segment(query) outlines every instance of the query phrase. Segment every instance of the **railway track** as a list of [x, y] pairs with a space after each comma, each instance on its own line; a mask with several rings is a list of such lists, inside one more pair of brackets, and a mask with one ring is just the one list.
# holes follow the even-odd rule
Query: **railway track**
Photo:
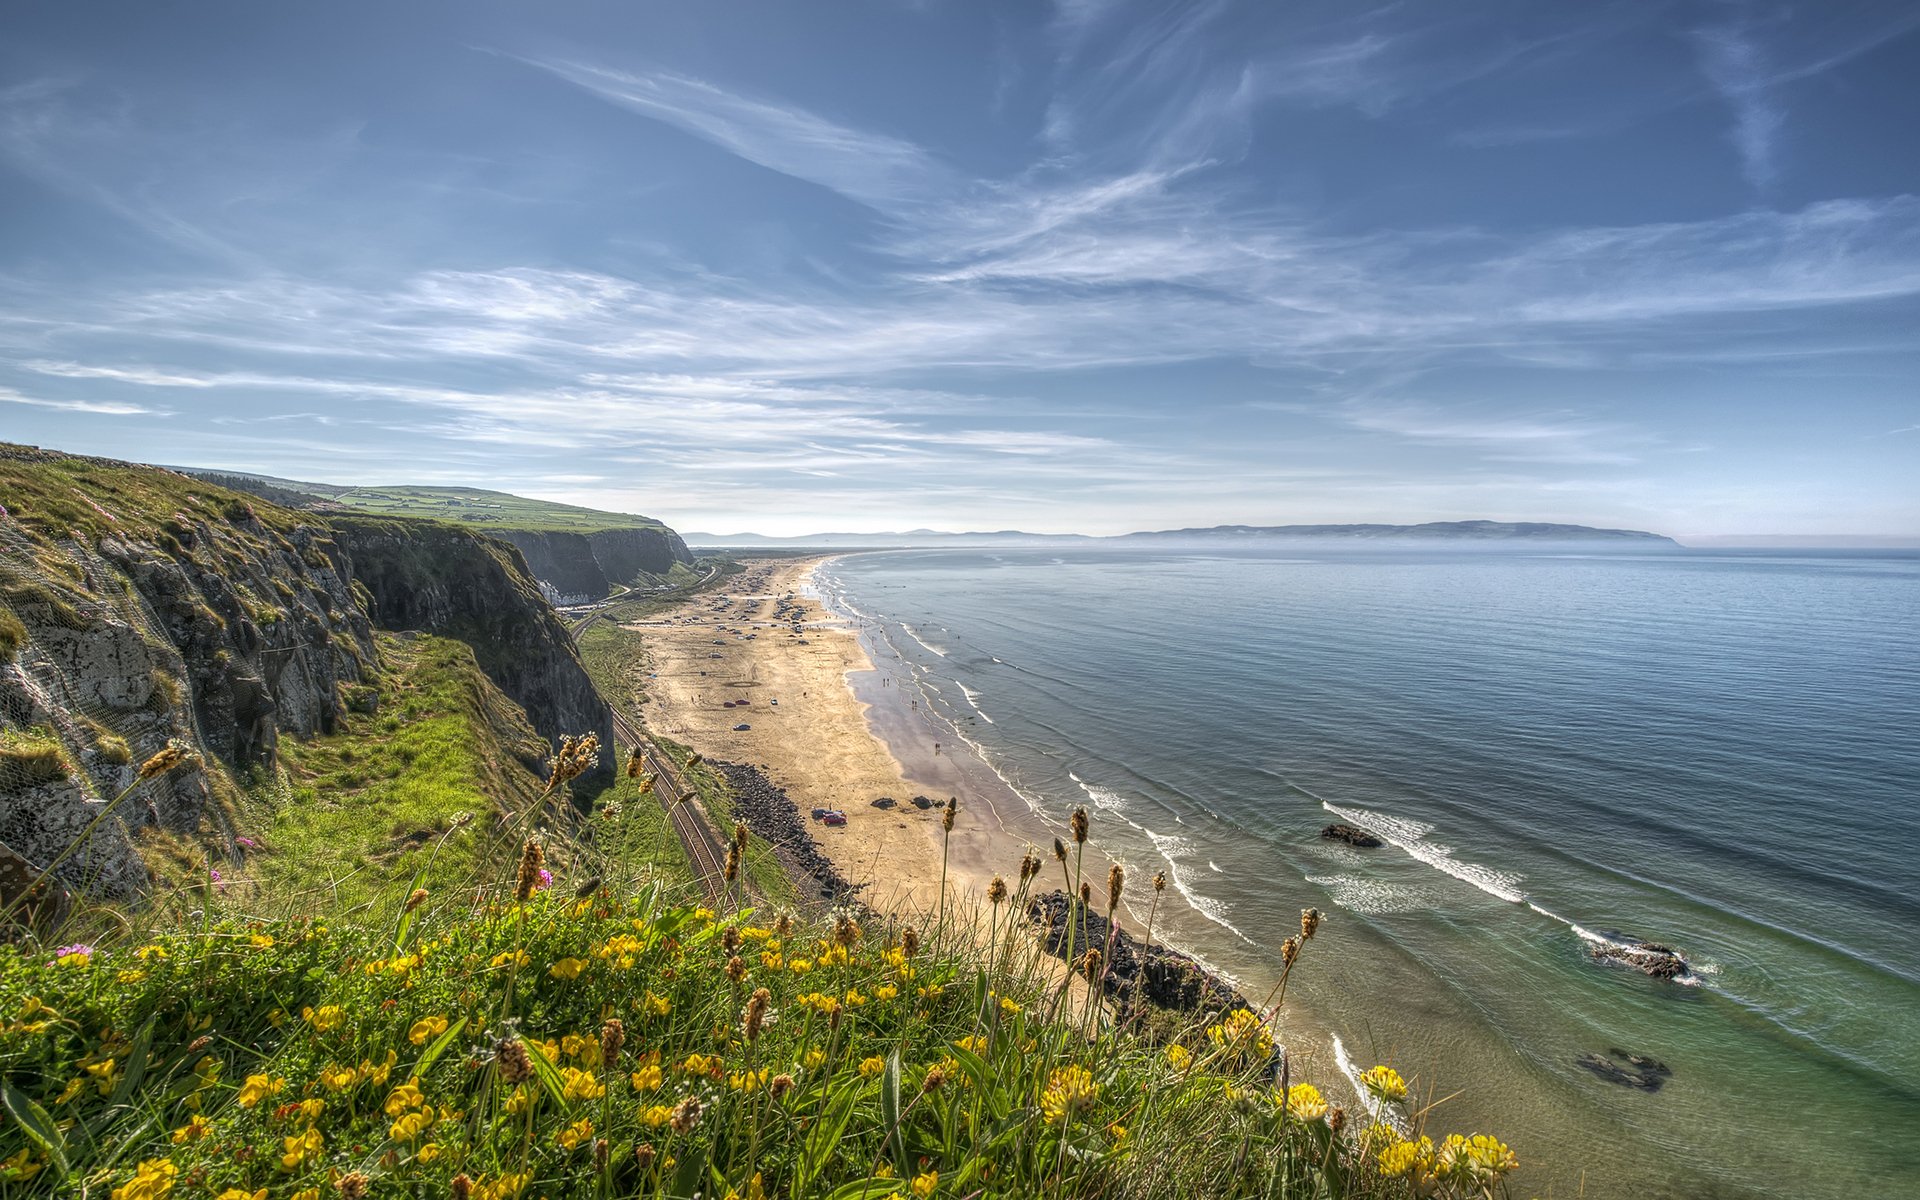
[[[655, 779], [654, 792], [680, 840], [692, 868], [709, 897], [717, 906], [727, 900], [729, 887], [725, 877], [725, 861], [730, 842], [714, 829], [697, 803], [698, 795], [681, 770], [630, 715], [612, 706], [612, 717], [618, 741], [639, 751]], [[605, 609], [594, 611], [569, 625], [569, 632], [575, 639], [608, 614]], [[710, 568], [705, 577], [687, 589], [689, 595], [710, 583], [718, 573], [718, 566]]]

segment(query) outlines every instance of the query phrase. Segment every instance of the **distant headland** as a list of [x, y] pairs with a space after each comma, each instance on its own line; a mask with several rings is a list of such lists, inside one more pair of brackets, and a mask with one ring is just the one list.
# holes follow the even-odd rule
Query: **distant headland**
[[1013, 530], [952, 533], [925, 529], [883, 533], [825, 533], [778, 537], [750, 533], [728, 534], [688, 533], [683, 536], [689, 545], [743, 547], [885, 547], [959, 545], [1076, 545], [1099, 546], [1161, 545], [1185, 543], [1226, 544], [1291, 542], [1444, 543], [1602, 544], [1619, 549], [1679, 549], [1680, 544], [1668, 536], [1649, 532], [1557, 523], [1469, 520], [1400, 524], [1364, 523], [1260, 526], [1229, 525], [1137, 532], [1119, 535], [1044, 534]]

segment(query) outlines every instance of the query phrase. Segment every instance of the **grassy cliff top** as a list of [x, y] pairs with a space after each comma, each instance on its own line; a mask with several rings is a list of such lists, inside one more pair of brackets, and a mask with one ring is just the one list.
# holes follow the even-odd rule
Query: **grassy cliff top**
[[646, 516], [605, 511], [478, 488], [415, 485], [349, 486], [299, 481], [249, 473], [190, 468], [191, 475], [280, 501], [324, 508], [342, 507], [380, 515], [433, 518], [482, 528], [586, 533], [610, 529], [665, 529], [664, 523]]
[[314, 522], [311, 515], [282, 508], [265, 500], [171, 470], [0, 442], [0, 508], [40, 539], [55, 540], [71, 536], [89, 537], [111, 533], [126, 537], [144, 537], [167, 528], [170, 523], [257, 524], [264, 528], [282, 530]]

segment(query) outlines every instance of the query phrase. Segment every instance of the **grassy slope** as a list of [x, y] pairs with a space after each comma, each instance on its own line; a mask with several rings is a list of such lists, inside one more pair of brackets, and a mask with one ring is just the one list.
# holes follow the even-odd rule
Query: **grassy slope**
[[[486, 838], [496, 806], [515, 810], [539, 794], [544, 745], [512, 704], [481, 674], [468, 645], [444, 638], [382, 634], [379, 639], [383, 664], [376, 713], [351, 713], [342, 730], [332, 736], [281, 740], [281, 778], [260, 790], [241, 823], [263, 846], [249, 861], [248, 875], [276, 899], [328, 895], [330, 902], [352, 906], [408, 880], [430, 860], [434, 879], [446, 881], [473, 871], [487, 852]], [[480, 818], [456, 833], [452, 825], [461, 812]]]
[[[65, 956], [0, 948], [0, 1066], [14, 1120], [0, 1126], [0, 1195], [239, 1196], [624, 1196], [792, 1197], [1263, 1196], [1294, 1200], [1413, 1196], [1408, 1180], [1391, 1174], [1404, 1158], [1431, 1164], [1429, 1195], [1483, 1195], [1496, 1183], [1505, 1150], [1484, 1143], [1436, 1156], [1360, 1119], [1332, 1122], [1318, 1093], [1297, 1083], [1283, 1104], [1268, 1072], [1270, 1041], [1257, 1023], [1185, 1027], [1169, 1050], [1054, 992], [1044, 969], [997, 930], [1024, 897], [989, 911], [993, 926], [931, 937], [911, 955], [897, 929], [818, 926], [782, 931], [768, 917], [711, 913], [663, 886], [575, 893], [602, 864], [585, 861], [524, 905], [497, 876], [478, 903], [466, 889], [435, 891], [412, 913], [398, 889], [362, 912], [267, 922], [220, 902], [204, 924], [137, 930]], [[771, 1018], [756, 1025], [742, 1014], [754, 1005]]]
[[400, 485], [393, 486], [353, 488], [329, 497], [340, 504], [380, 515], [430, 517], [481, 527], [580, 532], [624, 528], [665, 528], [659, 521], [644, 516], [608, 512], [481, 489]]

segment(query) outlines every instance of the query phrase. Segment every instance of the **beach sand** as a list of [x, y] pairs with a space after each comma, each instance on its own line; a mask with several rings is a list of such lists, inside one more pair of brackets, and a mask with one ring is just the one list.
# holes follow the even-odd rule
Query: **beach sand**
[[[809, 823], [823, 852], [870, 906], [905, 917], [923, 915], [937, 907], [942, 871], [941, 806], [953, 796], [961, 804], [948, 850], [947, 873], [950, 901], [972, 909], [994, 873], [1015, 881], [1021, 856], [1030, 845], [1041, 850], [1052, 879], [1059, 877], [1048, 850], [1055, 833], [968, 748], [943, 734], [896, 689], [886, 686], [853, 627], [806, 594], [808, 576], [823, 558], [751, 560], [725, 591], [700, 594], [665, 616], [627, 626], [643, 633], [651, 672], [643, 715], [650, 728], [713, 759], [753, 765], [787, 793], [804, 814], [816, 806], [840, 809], [848, 818], [841, 828]], [[1089, 854], [1084, 870], [1102, 892], [1108, 863]], [[916, 795], [935, 802], [925, 810], [912, 805]], [[891, 809], [872, 807], [883, 796], [896, 801]]]

